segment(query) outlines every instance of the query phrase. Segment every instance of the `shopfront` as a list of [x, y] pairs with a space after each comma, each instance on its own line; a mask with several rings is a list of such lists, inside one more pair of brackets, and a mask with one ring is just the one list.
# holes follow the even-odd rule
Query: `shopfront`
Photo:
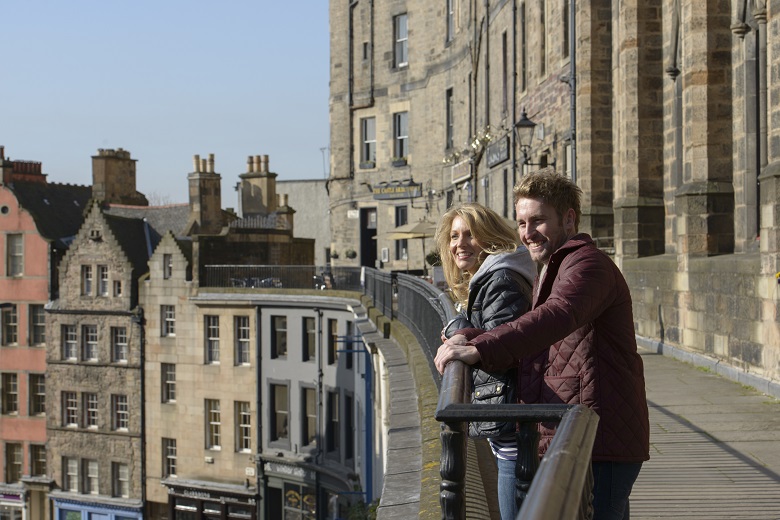
[[200, 481], [167, 480], [162, 482], [168, 489], [169, 496], [168, 507], [168, 518], [172, 520], [257, 520], [257, 496], [254, 488], [248, 486], [226, 485]]

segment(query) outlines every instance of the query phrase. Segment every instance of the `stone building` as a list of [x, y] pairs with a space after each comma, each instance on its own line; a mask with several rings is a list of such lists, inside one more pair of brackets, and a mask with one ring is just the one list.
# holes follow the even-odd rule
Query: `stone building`
[[[476, 200], [513, 219], [511, 186], [526, 171], [547, 166], [572, 177], [584, 191], [580, 229], [593, 235], [598, 245], [613, 253], [633, 290], [636, 331], [642, 343], [723, 360], [736, 377], [757, 386], [780, 379], [780, 318], [777, 275], [780, 271], [780, 210], [778, 206], [780, 139], [776, 104], [768, 102], [780, 95], [780, 42], [771, 38], [780, 23], [780, 2], [737, 0], [716, 5], [693, 0], [623, 1], [515, 0], [488, 2], [474, 0], [359, 2], [331, 2], [331, 174], [328, 183], [332, 221], [332, 250], [356, 247], [357, 258], [339, 263], [400, 268], [403, 246], [382, 238], [400, 224], [426, 219], [434, 222], [445, 208], [458, 201]], [[408, 244], [412, 266], [421, 268], [421, 239]]]
[[0, 518], [11, 520], [36, 519], [46, 520], [50, 519], [47, 496], [51, 483], [47, 466], [46, 441], [46, 355], [45, 306], [56, 294], [56, 266], [82, 222], [82, 214], [90, 197], [90, 187], [49, 183], [39, 162], [6, 159], [4, 148], [0, 145], [0, 234], [0, 258], [4, 258], [0, 279], [0, 446]]
[[277, 189], [280, 194], [286, 196], [290, 206], [296, 208], [296, 235], [302, 238], [309, 238], [315, 241], [314, 254], [314, 264], [318, 266], [326, 266], [330, 261], [330, 239], [331, 235], [330, 218], [326, 188], [326, 180], [314, 179], [304, 180], [277, 180]]

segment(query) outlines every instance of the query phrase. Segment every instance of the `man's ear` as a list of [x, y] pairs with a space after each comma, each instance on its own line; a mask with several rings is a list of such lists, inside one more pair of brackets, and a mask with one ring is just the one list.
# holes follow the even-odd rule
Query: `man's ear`
[[569, 208], [566, 213], [564, 217], [564, 227], [568, 230], [572, 232], [572, 233], [576, 231], [576, 213], [573, 208]]

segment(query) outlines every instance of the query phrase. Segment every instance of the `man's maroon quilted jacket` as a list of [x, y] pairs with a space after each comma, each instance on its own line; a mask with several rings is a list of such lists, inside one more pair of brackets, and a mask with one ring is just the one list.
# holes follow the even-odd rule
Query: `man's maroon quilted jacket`
[[[649, 460], [649, 427], [642, 359], [637, 352], [630, 292], [622, 274], [610, 258], [595, 247], [589, 235], [580, 233], [568, 241], [551, 256], [543, 280], [536, 279], [533, 309], [517, 319], [486, 332], [475, 329], [461, 331], [480, 352], [482, 369], [491, 371], [518, 365], [519, 400], [523, 403], [582, 403], [595, 411], [600, 418], [593, 450], [593, 461], [638, 462]], [[553, 431], [542, 427], [541, 453], [546, 451]]]

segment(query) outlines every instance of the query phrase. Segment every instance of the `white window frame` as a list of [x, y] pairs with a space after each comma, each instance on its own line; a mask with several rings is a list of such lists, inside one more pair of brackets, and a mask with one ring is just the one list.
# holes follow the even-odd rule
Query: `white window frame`
[[84, 415], [83, 420], [83, 427], [90, 429], [98, 429], [99, 409], [98, 393], [86, 392], [82, 394], [83, 412]]
[[62, 391], [62, 423], [64, 427], [73, 428], [78, 428], [79, 424], [78, 401], [78, 396], [76, 392], [72, 391]]
[[177, 467], [177, 450], [176, 439], [166, 438], [162, 438], [162, 466], [163, 470], [162, 474], [162, 478], [176, 476]]
[[161, 337], [175, 337], [176, 311], [175, 305], [161, 305], [160, 309], [161, 321]]
[[221, 450], [221, 416], [220, 401], [216, 399], [205, 399], [206, 425], [206, 448], [212, 450]]
[[97, 265], [98, 287], [98, 296], [105, 297], [109, 297], [109, 270], [107, 265]]
[[45, 323], [45, 314], [44, 305], [36, 304], [32, 304], [28, 306], [29, 326], [29, 341], [32, 346], [42, 346], [46, 344]]
[[79, 493], [79, 461], [77, 458], [67, 457], [63, 457], [62, 470], [63, 474], [62, 478], [63, 484], [63, 490], [74, 493]]
[[288, 337], [287, 316], [281, 315], [273, 315], [270, 317], [271, 331], [271, 358], [286, 358], [288, 354]]
[[29, 398], [30, 399], [29, 410], [30, 415], [34, 416], [45, 415], [46, 407], [46, 397], [45, 374], [41, 374], [31, 373], [28, 380]]
[[250, 332], [250, 323], [249, 316], [235, 316], [234, 324], [235, 344], [235, 365], [250, 365], [250, 360], [251, 339]]
[[167, 280], [172, 277], [173, 269], [173, 254], [164, 253], [163, 256], [163, 279]]
[[116, 431], [129, 431], [129, 404], [127, 395], [121, 394], [114, 394], [111, 396], [112, 414], [112, 429]]
[[367, 117], [360, 120], [361, 144], [361, 150], [360, 163], [370, 163], [372, 166], [376, 164], [376, 117]]
[[93, 273], [91, 265], [81, 265], [81, 296], [91, 296], [93, 288]]
[[97, 460], [93, 459], [82, 459], [83, 481], [83, 488], [82, 486], [83, 493], [95, 495], [99, 494], [99, 464]]
[[251, 433], [252, 429], [252, 419], [250, 407], [250, 402], [238, 401], [235, 404], [236, 432], [236, 441], [235, 443], [237, 452], [244, 452], [249, 453], [252, 449], [251, 441], [252, 437]]
[[130, 492], [129, 465], [125, 463], [112, 462], [112, 496], [120, 498], [129, 498]]
[[272, 424], [270, 429], [271, 441], [289, 441], [289, 396], [290, 394], [288, 385], [282, 384], [271, 384], [271, 394], [273, 410], [272, 411]]
[[6, 234], [6, 275], [9, 277], [19, 277], [24, 275], [24, 235], [19, 233]]
[[205, 352], [205, 360], [206, 364], [220, 364], [220, 338], [219, 315], [205, 315], [204, 318]]
[[17, 415], [19, 412], [19, 394], [18, 373], [7, 372], [0, 374], [0, 388], [2, 393], [1, 397], [2, 405], [2, 415]]
[[63, 350], [62, 358], [63, 360], [78, 361], [78, 338], [76, 325], [62, 325], [62, 352]]
[[394, 156], [399, 159], [406, 159], [409, 154], [409, 115], [408, 111], [393, 113]]
[[0, 316], [2, 323], [2, 345], [6, 346], [18, 344], [18, 324], [19, 322], [17, 308], [16, 304], [9, 304], [1, 309], [0, 310]]
[[162, 403], [171, 403], [176, 401], [176, 364], [162, 363], [161, 366]]
[[409, 50], [408, 45], [408, 13], [404, 13], [393, 17], [394, 54], [394, 67], [399, 68], [408, 67], [408, 54]]
[[98, 361], [98, 333], [96, 325], [82, 325], [81, 329], [82, 333], [82, 360], [87, 361], [94, 362]]
[[127, 327], [111, 327], [111, 348], [113, 361], [117, 363], [127, 363], [129, 351], [128, 348], [128, 344]]

